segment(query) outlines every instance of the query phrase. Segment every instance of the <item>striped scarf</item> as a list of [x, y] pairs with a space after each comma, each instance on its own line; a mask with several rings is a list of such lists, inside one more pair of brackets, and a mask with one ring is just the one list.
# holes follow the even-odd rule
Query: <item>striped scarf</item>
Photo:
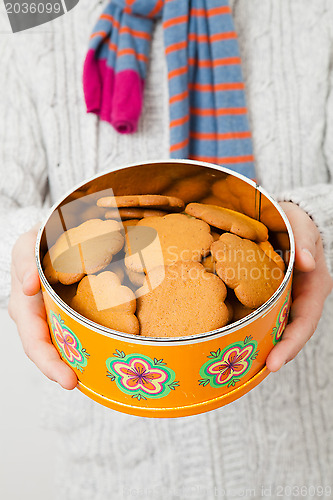
[[85, 62], [83, 80], [87, 111], [95, 113], [102, 119], [112, 124], [119, 133], [131, 133], [136, 131], [143, 104], [143, 95], [154, 20], [161, 17], [163, 22], [165, 51], [168, 69], [170, 130], [170, 157], [195, 159], [224, 165], [251, 178], [255, 176], [251, 135], [249, 128], [238, 44], [228, 0], [114, 0], [109, 3], [99, 19], [91, 37], [89, 49]]

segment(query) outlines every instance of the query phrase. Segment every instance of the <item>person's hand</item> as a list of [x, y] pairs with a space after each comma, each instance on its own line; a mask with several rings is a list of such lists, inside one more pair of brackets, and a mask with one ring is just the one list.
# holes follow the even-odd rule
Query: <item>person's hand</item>
[[44, 304], [40, 287], [40, 283], [34, 255], [37, 232], [36, 226], [17, 240], [12, 253], [12, 287], [8, 310], [11, 317], [16, 323], [25, 353], [48, 378], [58, 383], [64, 388], [70, 390], [75, 388], [77, 384], [77, 378], [73, 370], [61, 360], [60, 356], [51, 342]]
[[283, 333], [281, 340], [271, 351], [266, 361], [267, 368], [273, 372], [277, 371], [286, 363], [294, 359], [316, 330], [323, 308], [325, 300], [332, 290], [333, 281], [328, 271], [325, 260], [322, 241], [317, 227], [307, 214], [297, 205], [289, 202], [280, 203], [290, 222], [295, 238], [295, 265], [292, 290], [292, 303], [290, 311], [290, 322]]

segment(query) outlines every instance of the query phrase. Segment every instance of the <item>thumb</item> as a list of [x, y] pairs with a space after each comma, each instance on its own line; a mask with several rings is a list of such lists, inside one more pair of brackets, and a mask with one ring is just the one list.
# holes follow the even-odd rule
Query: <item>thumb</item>
[[24, 294], [30, 296], [36, 295], [40, 289], [40, 282], [35, 259], [35, 248], [37, 233], [36, 226], [33, 229], [19, 237], [13, 249], [12, 256], [12, 266], [15, 273], [16, 277], [21, 284], [22, 288]]
[[22, 290], [25, 295], [30, 296], [36, 295], [39, 291], [40, 289], [40, 282], [38, 272], [35, 264], [34, 263], [35, 269], [27, 269], [27, 271], [24, 277]]
[[281, 205], [288, 218], [292, 228], [295, 240], [295, 268], [304, 272], [309, 272], [314, 270], [316, 266], [317, 243], [320, 238], [320, 234], [318, 228], [307, 214], [299, 206], [289, 202], [283, 202]]

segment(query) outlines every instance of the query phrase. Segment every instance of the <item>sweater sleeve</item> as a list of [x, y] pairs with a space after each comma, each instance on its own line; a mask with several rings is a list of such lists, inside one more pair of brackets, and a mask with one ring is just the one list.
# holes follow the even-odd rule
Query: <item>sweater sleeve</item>
[[327, 265], [332, 275], [333, 271], [333, 184], [328, 183], [326, 184], [318, 184], [313, 186], [303, 187], [288, 190], [277, 194], [275, 197], [278, 201], [290, 201], [300, 206], [312, 219], [319, 229], [323, 242]]
[[326, 162], [327, 182], [293, 189], [292, 188], [276, 194], [275, 198], [281, 201], [290, 201], [299, 205], [312, 219], [316, 224], [322, 236], [326, 259], [331, 275], [333, 272], [333, 143], [332, 139], [333, 135], [333, 71], [331, 71], [330, 80], [330, 89], [327, 96], [326, 107], [326, 116], [324, 133], [322, 147], [322, 152]]
[[47, 203], [47, 178], [46, 157], [37, 113], [32, 94], [19, 66], [19, 58], [15, 51], [15, 45], [12, 35], [4, 35], [1, 40], [0, 47], [0, 58], [2, 66], [5, 70], [0, 72], [0, 218], [0, 306], [6, 306], [10, 291], [10, 274], [11, 252], [13, 246], [19, 235], [27, 231], [35, 224], [43, 218]]

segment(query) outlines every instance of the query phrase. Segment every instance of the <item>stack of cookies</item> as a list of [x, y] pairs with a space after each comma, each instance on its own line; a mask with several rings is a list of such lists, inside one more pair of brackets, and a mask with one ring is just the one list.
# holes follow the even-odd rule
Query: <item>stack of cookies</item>
[[111, 329], [127, 333], [151, 337], [174, 337], [198, 334], [218, 329], [251, 313], [266, 302], [279, 287], [284, 277], [285, 263], [268, 240], [268, 229], [264, 224], [242, 213], [219, 205], [205, 203], [188, 202], [193, 196], [180, 197], [182, 185], [177, 190], [163, 195], [134, 195], [105, 197], [97, 200], [97, 206], [104, 211], [105, 220], [91, 219], [63, 233], [45, 255], [43, 262], [45, 276], [61, 298], [80, 314], [93, 321]]

